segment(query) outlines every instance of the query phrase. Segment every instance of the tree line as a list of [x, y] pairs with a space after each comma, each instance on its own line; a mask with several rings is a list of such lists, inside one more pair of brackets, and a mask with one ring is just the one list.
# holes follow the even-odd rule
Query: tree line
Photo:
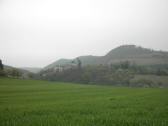
[[[129, 86], [133, 86], [132, 80], [135, 76], [136, 75], [140, 74], [143, 75], [154, 75], [163, 76], [163, 75], [167, 76], [168, 74], [168, 65], [163, 65], [143, 66], [139, 66], [135, 64], [131, 64], [129, 61], [121, 62], [117, 64], [104, 65], [102, 64], [98, 65], [94, 65], [82, 66], [82, 62], [77, 59], [78, 63], [77, 67], [66, 69], [60, 72], [53, 70], [55, 69], [50, 69], [46, 71], [41, 72], [40, 74], [42, 79], [54, 81], [74, 82], [80, 83], [91, 84], [105, 84], [114, 85]], [[148, 86], [152, 86], [152, 82], [148, 80], [141, 80], [135, 83], [138, 85], [137, 83], [141, 83], [139, 85], [142, 83]]]
[[[142, 66], [139, 66], [135, 64], [133, 64], [128, 61], [122, 62], [115, 64], [106, 65], [102, 64], [98, 65], [92, 65], [82, 66], [82, 62], [79, 58], [71, 62], [76, 65], [75, 67], [71, 67], [67, 69], [57, 70], [53, 68], [42, 71], [36, 74], [30, 73], [26, 73], [22, 72], [17, 69], [13, 68], [8, 69], [4, 69], [4, 65], [2, 64], [2, 60], [0, 60], [0, 76], [4, 76], [18, 78], [25, 78], [40, 79], [53, 81], [74, 82], [76, 83], [93, 84], [117, 85], [122, 86], [146, 86], [150, 87], [153, 86], [153, 82], [149, 79], [145, 79], [135, 80], [133, 79], [138, 75], [151, 75], [164, 76], [168, 76], [168, 65], [164, 64], [160, 65]], [[161, 81], [160, 83], [159, 81], [158, 86], [162, 86], [162, 85]]]

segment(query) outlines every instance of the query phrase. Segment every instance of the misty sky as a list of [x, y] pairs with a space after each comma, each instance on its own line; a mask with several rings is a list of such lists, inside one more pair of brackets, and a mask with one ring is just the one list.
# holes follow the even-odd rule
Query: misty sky
[[168, 51], [168, 0], [0, 0], [0, 59], [2, 59], [4, 64], [11, 65], [17, 67], [42, 67], [51, 63], [60, 58], [73, 58], [82, 55], [105, 55], [107, 52], [116, 47], [123, 44], [134, 44], [149, 48]]

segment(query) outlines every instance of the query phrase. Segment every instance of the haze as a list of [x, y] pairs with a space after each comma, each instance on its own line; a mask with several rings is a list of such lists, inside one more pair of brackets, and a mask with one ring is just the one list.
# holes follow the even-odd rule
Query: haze
[[0, 0], [0, 59], [2, 59], [4, 64], [5, 64], [17, 67], [43, 67], [60, 58], [73, 58], [82, 55], [105, 55], [110, 50], [122, 44], [133, 44], [149, 48], [160, 50], [168, 50], [168, 0]]

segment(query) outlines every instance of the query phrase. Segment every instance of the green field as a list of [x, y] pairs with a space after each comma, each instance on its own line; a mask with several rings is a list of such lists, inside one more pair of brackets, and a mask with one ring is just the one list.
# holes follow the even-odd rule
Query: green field
[[0, 78], [0, 126], [168, 126], [168, 89], [150, 88], [126, 88], [107, 86], [83, 85], [77, 84], [65, 83], [53, 82], [30, 80], [20, 80], [16, 79]]

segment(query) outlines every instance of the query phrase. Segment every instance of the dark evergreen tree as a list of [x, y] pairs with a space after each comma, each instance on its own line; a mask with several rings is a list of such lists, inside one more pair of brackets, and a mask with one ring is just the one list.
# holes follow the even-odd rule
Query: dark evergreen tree
[[78, 69], [81, 69], [82, 62], [81, 61], [78, 57], [77, 60]]
[[3, 70], [3, 66], [1, 58], [0, 61], [0, 70]]

